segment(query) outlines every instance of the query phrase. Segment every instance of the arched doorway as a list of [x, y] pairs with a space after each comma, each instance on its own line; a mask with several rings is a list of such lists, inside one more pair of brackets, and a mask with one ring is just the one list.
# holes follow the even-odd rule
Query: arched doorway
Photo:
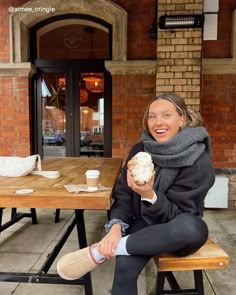
[[40, 153], [43, 157], [54, 156], [86, 156], [90, 157], [99, 156], [111, 157], [111, 107], [111, 78], [104, 65], [104, 61], [111, 59], [111, 44], [112, 28], [108, 23], [93, 17], [82, 15], [73, 15], [69, 14], [48, 19], [31, 28], [30, 32], [31, 40], [31, 62], [37, 67], [38, 71], [33, 80], [34, 85], [33, 90], [34, 103], [33, 112], [34, 121], [33, 130], [34, 153]]
[[[111, 76], [105, 69], [104, 64], [110, 61], [119, 62], [126, 61], [127, 47], [127, 12], [114, 2], [103, 0], [99, 0], [91, 2], [76, 0], [69, 0], [65, 2], [48, 0], [48, 5], [52, 5], [55, 9], [55, 14], [50, 14], [45, 12], [28, 14], [24, 12], [10, 14], [10, 20], [11, 28], [10, 33], [12, 42], [11, 51], [11, 61], [15, 63], [19, 63], [24, 67], [31, 69], [31, 73], [36, 72], [34, 76], [32, 87], [32, 108], [34, 112], [32, 115], [33, 128], [32, 137], [32, 152], [37, 152], [43, 155], [43, 136], [44, 128], [48, 123], [47, 117], [43, 118], [43, 112], [40, 112], [44, 98], [38, 99], [42, 93], [42, 82], [44, 85], [45, 79], [57, 81], [54, 88], [56, 94], [59, 86], [59, 81], [63, 81], [66, 85], [65, 89], [66, 103], [66, 119], [61, 114], [57, 114], [62, 125], [66, 122], [66, 134], [65, 138], [67, 145], [63, 155], [72, 156], [76, 156], [81, 155], [80, 143], [87, 134], [86, 120], [82, 119], [85, 126], [79, 125], [80, 120], [81, 106], [87, 107], [78, 98], [81, 92], [79, 89], [81, 85], [82, 78], [92, 73], [102, 75], [102, 81], [104, 89], [104, 96], [111, 97], [105, 101], [101, 99], [99, 105], [100, 109], [104, 108], [104, 131], [100, 125], [93, 126], [93, 130], [97, 133], [104, 132], [104, 145], [103, 156], [111, 156], [111, 143], [112, 139], [111, 132], [112, 125], [111, 118], [112, 111], [111, 82]], [[45, 36], [49, 32], [70, 25], [82, 25], [85, 27], [92, 27], [104, 32], [109, 32], [109, 46], [108, 55], [101, 55], [96, 52], [98, 58], [81, 58], [82, 51], [80, 51], [80, 58], [76, 52], [73, 41], [69, 46], [72, 46], [73, 54], [68, 54], [68, 50], [63, 52], [67, 54], [62, 58], [57, 59], [57, 65], [55, 62], [59, 52], [54, 50], [53, 55], [49, 56], [45, 59], [45, 52], [37, 50], [38, 45], [39, 36]], [[33, 9], [44, 4], [44, 0], [32, 0], [22, 5]], [[101, 112], [97, 112], [90, 114], [94, 118], [101, 118]], [[70, 41], [77, 36], [68, 34], [65, 39]], [[52, 95], [51, 82], [48, 88], [44, 87], [49, 90], [51, 97]], [[82, 113], [86, 115], [88, 109], [84, 108]], [[41, 25], [44, 24], [40, 29], [37, 25]], [[109, 28], [103, 24], [109, 24]], [[60, 141], [64, 140], [62, 135]], [[74, 122], [70, 119], [74, 117]], [[75, 98], [77, 96], [77, 105]], [[60, 129], [65, 129], [60, 126]], [[36, 32], [38, 29], [38, 36]]]
[[41, 22], [49, 19], [54, 15], [63, 17], [64, 15], [75, 14], [85, 15], [97, 18], [106, 22], [112, 26], [112, 61], [126, 61], [127, 57], [127, 22], [128, 14], [125, 10], [114, 2], [107, 0], [86, 1], [78, 0], [68, 0], [64, 2], [57, 0], [48, 0], [46, 5], [51, 5], [55, 10], [55, 14], [50, 14], [45, 11], [38, 13], [32, 13], [30, 14], [27, 12], [30, 7], [33, 11], [39, 7], [45, 7], [45, 0], [30, 0], [21, 6], [26, 8], [25, 12], [21, 11], [9, 15], [9, 21], [11, 29], [10, 32], [10, 37], [12, 44], [11, 49], [11, 62], [20, 63], [28, 62], [30, 59], [29, 47], [30, 48], [29, 32], [30, 28]]

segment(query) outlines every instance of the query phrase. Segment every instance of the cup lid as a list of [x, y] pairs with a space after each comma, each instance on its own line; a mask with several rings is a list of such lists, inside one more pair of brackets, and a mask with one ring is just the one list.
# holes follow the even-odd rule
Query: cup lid
[[87, 176], [99, 176], [100, 174], [99, 170], [87, 170], [85, 174]]

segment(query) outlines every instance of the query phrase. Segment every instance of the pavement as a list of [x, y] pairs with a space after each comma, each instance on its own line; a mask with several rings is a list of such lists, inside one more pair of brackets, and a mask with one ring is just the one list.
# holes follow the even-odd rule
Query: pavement
[[[38, 224], [33, 225], [30, 218], [24, 218], [0, 234], [0, 272], [34, 272], [39, 270], [49, 253], [73, 218], [73, 211], [69, 210], [61, 210], [61, 216], [59, 224], [54, 222], [55, 214], [55, 210], [41, 209], [37, 209]], [[204, 281], [205, 295], [236, 295], [236, 284], [235, 280], [236, 266], [236, 210], [220, 209], [206, 209], [204, 217], [210, 229], [210, 237], [222, 247], [230, 255], [230, 263], [228, 268], [224, 270], [210, 270], [204, 271]], [[30, 294], [39, 295], [84, 295], [84, 290], [83, 286], [22, 283], [8, 282], [0, 282], [0, 295], [26, 295]], [[106, 295], [111, 293], [115, 259], [109, 259], [103, 264], [92, 271], [92, 278], [94, 295]], [[89, 210], [85, 212], [85, 221], [88, 244], [98, 241], [104, 234], [103, 225], [106, 223], [107, 217], [106, 211], [98, 210]], [[138, 282], [139, 295], [153, 295], [156, 275], [156, 269], [152, 259], [147, 265], [140, 275]], [[76, 229], [74, 229], [48, 273], [56, 273], [56, 263], [61, 256], [67, 253], [78, 249], [78, 242]], [[177, 272], [178, 280], [183, 288], [192, 288], [192, 272]], [[3, 219], [3, 223], [9, 220], [11, 211], [10, 209], [4, 209]], [[28, 212], [28, 209], [20, 209], [21, 212]]]

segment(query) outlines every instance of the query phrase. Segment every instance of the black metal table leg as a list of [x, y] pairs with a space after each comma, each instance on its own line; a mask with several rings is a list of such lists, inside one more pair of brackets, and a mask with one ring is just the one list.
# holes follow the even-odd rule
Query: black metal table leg
[[204, 291], [203, 278], [202, 270], [194, 270], [194, 275], [195, 289], [197, 290], [198, 294], [199, 295], [204, 295]]
[[2, 225], [2, 221], [3, 209], [5, 208], [0, 208], [0, 229]]
[[28, 217], [32, 218], [33, 223], [37, 222], [37, 218], [35, 221], [36, 215], [35, 218], [32, 216], [32, 213], [16, 213], [13, 218], [12, 218], [8, 221], [3, 224], [1, 224], [0, 228], [0, 232], [1, 232], [18, 222], [20, 220], [26, 217]]
[[67, 228], [63, 235], [58, 242], [49, 255], [39, 271], [40, 274], [46, 274], [55, 260], [57, 256], [67, 240], [75, 226], [76, 222], [75, 218], [74, 218], [70, 225]]
[[158, 272], [157, 274], [156, 283], [155, 290], [154, 294], [157, 295], [161, 295], [163, 294], [165, 279], [165, 272]]
[[11, 220], [12, 220], [16, 217], [17, 213], [17, 209], [16, 208], [12, 208], [11, 213]]
[[[36, 210], [35, 208], [31, 208], [30, 211], [31, 211], [31, 215], [28, 215], [26, 212], [27, 216], [24, 217], [30, 217], [32, 218], [32, 222], [33, 224], [37, 224], [37, 219]], [[12, 208], [11, 213], [11, 220], [13, 220], [17, 218], [17, 214], [23, 214], [21, 213], [17, 213], [17, 208]]]
[[[84, 213], [83, 215], [84, 210], [80, 210], [76, 209], [75, 212], [77, 229], [78, 237], [80, 248], [83, 248], [87, 247], [87, 242], [85, 226], [84, 219]], [[92, 282], [91, 275], [92, 274], [88, 273], [87, 274], [83, 276], [84, 282], [85, 295], [93, 295]]]
[[55, 223], [59, 223], [60, 219], [60, 209], [56, 209], [55, 216]]
[[165, 272], [166, 277], [170, 286], [172, 290], [181, 290], [181, 289], [175, 277], [171, 271], [166, 271], [168, 272]]
[[[32, 217], [32, 222], [33, 224], [37, 224], [37, 219], [36, 210], [35, 208], [31, 208], [30, 211], [31, 211], [31, 215], [25, 216], [28, 217]], [[23, 214], [21, 213], [17, 213], [17, 208], [12, 208], [11, 213], [11, 220], [14, 220], [17, 216], [17, 214]]]
[[33, 224], [37, 224], [37, 220], [36, 209], [35, 208], [31, 208], [32, 224], [33, 222]]
[[[24, 273], [4, 272], [0, 272], [0, 281], [5, 282], [21, 282], [30, 283], [61, 284], [84, 285], [85, 295], [93, 295], [92, 282], [90, 273], [86, 274], [82, 278], [72, 281], [68, 281], [61, 278], [56, 274], [49, 274], [47, 273], [52, 265], [61, 249], [71, 233], [76, 224], [77, 227], [78, 239], [80, 247], [81, 248], [87, 247], [86, 231], [85, 230], [84, 216], [83, 214], [84, 210], [79, 210], [75, 209], [75, 217], [57, 244], [52, 251], [48, 256], [45, 262], [39, 271], [35, 273]], [[7, 228], [16, 222], [25, 217], [32, 217], [31, 214], [23, 213], [18, 213], [14, 212], [14, 219], [7, 222], [2, 225], [2, 217], [4, 208], [0, 208], [0, 232]]]
[[[165, 295], [169, 294], [178, 295], [204, 295], [204, 290], [203, 281], [202, 270], [194, 270], [194, 280], [195, 288], [193, 289], [182, 289], [179, 285], [173, 273], [174, 272], [169, 271], [163, 272], [158, 272], [157, 274], [156, 285], [154, 294], [157, 295]], [[169, 284], [171, 288], [171, 290], [165, 290], [164, 288], [165, 282], [165, 278], [167, 279]]]

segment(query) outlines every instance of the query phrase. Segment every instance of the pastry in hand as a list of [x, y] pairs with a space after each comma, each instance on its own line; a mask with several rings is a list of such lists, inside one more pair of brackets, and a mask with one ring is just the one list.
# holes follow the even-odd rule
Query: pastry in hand
[[153, 173], [154, 167], [151, 156], [148, 153], [144, 152], [139, 152], [129, 161], [127, 165], [128, 169], [131, 173], [134, 179], [134, 180], [138, 185], [142, 185], [148, 182], [151, 178]]

